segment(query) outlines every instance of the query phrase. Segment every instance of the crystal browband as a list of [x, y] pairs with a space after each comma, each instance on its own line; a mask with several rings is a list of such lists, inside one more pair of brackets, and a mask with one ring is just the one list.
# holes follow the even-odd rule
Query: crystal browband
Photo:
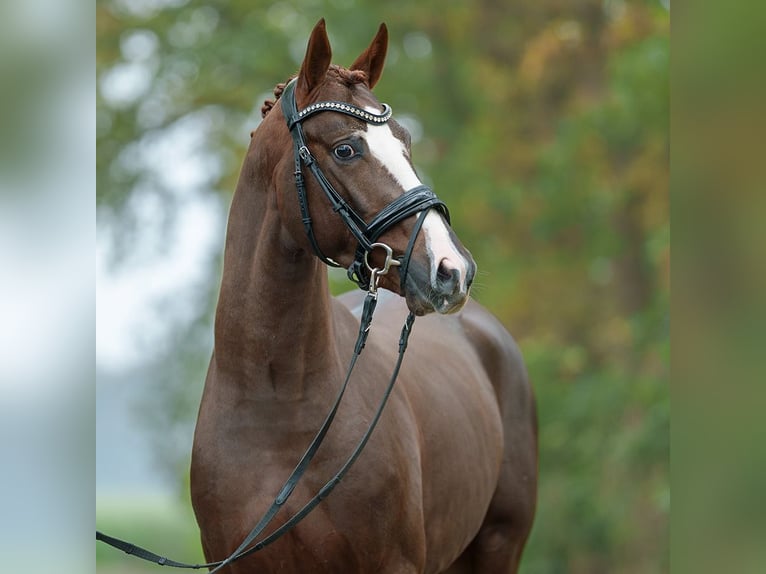
[[392, 110], [390, 106], [384, 103], [382, 113], [375, 113], [367, 111], [347, 103], [332, 101], [325, 101], [312, 104], [297, 113], [292, 122], [299, 122], [316, 113], [324, 111], [333, 111], [342, 113], [362, 120], [368, 123], [377, 124], [382, 124], [387, 122], [392, 116]]

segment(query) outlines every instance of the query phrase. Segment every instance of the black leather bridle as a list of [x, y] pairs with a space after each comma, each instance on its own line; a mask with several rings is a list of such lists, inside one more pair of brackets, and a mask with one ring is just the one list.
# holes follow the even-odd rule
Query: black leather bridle
[[[408, 190], [385, 207], [367, 224], [334, 188], [322, 171], [317, 161], [308, 148], [302, 124], [306, 119], [323, 112], [333, 112], [345, 114], [373, 125], [383, 125], [392, 117], [392, 110], [387, 104], [383, 104], [383, 111], [379, 113], [370, 112], [346, 102], [334, 101], [322, 101], [314, 103], [299, 111], [295, 100], [295, 88], [297, 80], [293, 79], [285, 88], [281, 97], [282, 111], [294, 143], [295, 179], [302, 219], [308, 239], [315, 254], [326, 264], [333, 267], [341, 267], [341, 265], [323, 253], [316, 240], [309, 209], [303, 168], [304, 164], [313, 175], [332, 207], [358, 242], [354, 260], [348, 268], [348, 277], [363, 290], [375, 289], [375, 276], [387, 273], [390, 266], [400, 266], [400, 286], [403, 291], [414, 243], [428, 211], [433, 208], [440, 212], [449, 224], [450, 216], [447, 207], [427, 185], [420, 185]], [[389, 246], [375, 242], [384, 232], [405, 219], [419, 213], [419, 217], [413, 230], [405, 253], [396, 258]], [[368, 256], [377, 247], [386, 251], [386, 262], [382, 268], [376, 270], [369, 263]]]

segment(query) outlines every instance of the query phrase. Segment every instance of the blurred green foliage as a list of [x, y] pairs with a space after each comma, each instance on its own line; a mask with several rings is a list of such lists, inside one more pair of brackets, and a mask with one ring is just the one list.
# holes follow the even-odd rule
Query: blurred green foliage
[[[293, 1], [106, 0], [97, 2], [98, 128], [98, 204], [100, 221], [109, 223], [126, 252], [136, 231], [130, 199], [137, 193], [155, 195], [171, 226], [175, 195], [136, 152], [154, 137], [191, 118], [204, 118], [204, 152], [215, 160], [214, 181], [208, 192], [229, 199], [261, 104], [275, 84], [297, 70], [313, 23], [325, 16], [337, 63], [348, 65], [369, 42], [381, 20], [387, 23], [392, 37], [387, 69], [376, 91], [412, 129], [416, 168], [450, 206], [456, 231], [475, 256], [480, 270], [472, 295], [499, 316], [520, 343], [537, 394], [540, 419], [540, 484], [538, 514], [523, 562], [524, 573], [664, 572], [668, 570], [669, 462], [669, 299], [668, 134], [669, 11], [664, 3], [615, 0], [420, 1], [318, 0]], [[176, 351], [156, 362], [167, 367], [159, 403], [173, 408], [172, 422], [187, 427], [193, 419], [209, 348], [210, 319], [219, 273], [211, 268], [209, 288], [194, 326], [180, 326]], [[126, 78], [135, 79], [127, 96], [112, 87]], [[332, 274], [334, 291], [351, 287]], [[166, 411], [154, 424], [168, 426]]]
[[[96, 519], [99, 529], [130, 541], [146, 548], [158, 549], [165, 555], [173, 557], [181, 557], [194, 563], [204, 563], [204, 558], [199, 541], [199, 536], [191, 506], [181, 506], [177, 501], [160, 496], [144, 496], [143, 495], [99, 498]], [[104, 544], [97, 544], [96, 549], [96, 557], [99, 572], [113, 574], [143, 574], [157, 571], [158, 566], [150, 562], [127, 557], [123, 554]]]

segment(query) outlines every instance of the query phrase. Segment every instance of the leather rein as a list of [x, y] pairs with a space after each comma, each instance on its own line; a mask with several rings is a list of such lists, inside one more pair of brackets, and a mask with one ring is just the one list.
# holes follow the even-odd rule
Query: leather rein
[[[294, 143], [295, 179], [302, 219], [310, 243], [315, 254], [328, 266], [341, 267], [338, 263], [324, 255], [316, 240], [309, 211], [302, 166], [307, 166], [332, 206], [358, 242], [354, 260], [348, 270], [348, 277], [366, 292], [357, 339], [344, 381], [329, 412], [317, 433], [268, 509], [235, 551], [223, 560], [201, 564], [190, 564], [169, 559], [139, 546], [97, 531], [96, 539], [136, 557], [161, 565], [184, 569], [210, 569], [211, 574], [234, 562], [266, 547], [284, 535], [307, 516], [340, 482], [364, 449], [381, 416], [397, 379], [415, 317], [414, 313], [409, 313], [400, 334], [398, 357], [378, 408], [361, 439], [340, 469], [305, 505], [278, 528], [260, 540], [256, 541], [290, 497], [322, 443], [335, 417], [358, 359], [364, 349], [377, 303], [377, 289], [379, 277], [386, 274], [393, 265], [400, 268], [400, 284], [403, 288], [414, 244], [429, 210], [435, 207], [449, 223], [449, 213], [445, 204], [424, 184], [407, 191], [383, 209], [367, 224], [334, 188], [322, 172], [317, 161], [308, 149], [301, 123], [319, 112], [330, 111], [346, 114], [371, 124], [385, 124], [392, 115], [391, 108], [384, 103], [382, 113], [373, 113], [344, 102], [331, 101], [317, 102], [298, 112], [294, 92], [296, 82], [294, 78], [286, 87], [281, 97], [283, 112]], [[412, 215], [419, 215], [404, 254], [395, 258], [390, 247], [376, 241], [386, 230]], [[387, 257], [382, 268], [371, 267], [368, 255], [376, 249], [382, 249]]]

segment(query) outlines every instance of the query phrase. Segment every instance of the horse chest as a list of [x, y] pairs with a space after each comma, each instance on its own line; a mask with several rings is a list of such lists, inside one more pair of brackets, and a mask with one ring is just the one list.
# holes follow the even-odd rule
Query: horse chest
[[[380, 571], [381, 565], [409, 552], [405, 550], [420, 538], [421, 528], [420, 503], [408, 489], [413, 481], [409, 478], [397, 483], [389, 470], [363, 459], [359, 463], [360, 473], [352, 473], [303, 521], [277, 542], [243, 561], [231, 572], [324, 572], [336, 574]], [[206, 551], [210, 556], [225, 556], [233, 550], [232, 542], [243, 539], [268, 506], [290, 468], [276, 465], [259, 474], [259, 480], [243, 480], [249, 472], [229, 473], [214, 480], [221, 488], [201, 502], [198, 518]], [[271, 531], [297, 512], [322, 486], [326, 478], [337, 470], [335, 462], [322, 460], [301, 482], [277, 518]]]
[[[335, 564], [326, 571], [342, 572], [340, 565], [364, 562], [366, 566], [349, 572], [375, 571], [379, 562], [401, 543], [397, 538], [417, 536], [421, 526], [419, 469], [410, 437], [415, 435], [405, 422], [397, 422], [399, 400], [394, 400], [391, 411], [385, 413], [381, 426], [352, 470], [326, 500], [288, 535], [263, 551], [260, 559], [269, 561], [268, 571], [280, 571], [287, 555], [301, 564]], [[231, 414], [224, 417], [211, 399], [211, 405], [201, 411], [193, 461], [193, 499], [206, 547], [211, 555], [225, 555], [232, 551], [232, 540], [241, 540], [269, 506], [300, 458], [320, 423], [304, 423], [298, 431], [289, 424], [282, 429], [269, 428], [268, 416], [259, 421], [255, 414], [246, 422]], [[341, 412], [314, 460], [276, 520], [278, 524], [294, 514], [337, 472], [355, 446], [365, 423], [348, 416], [352, 408]]]

